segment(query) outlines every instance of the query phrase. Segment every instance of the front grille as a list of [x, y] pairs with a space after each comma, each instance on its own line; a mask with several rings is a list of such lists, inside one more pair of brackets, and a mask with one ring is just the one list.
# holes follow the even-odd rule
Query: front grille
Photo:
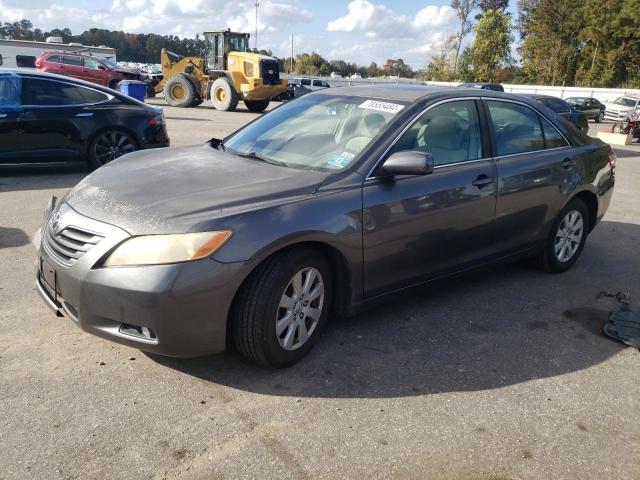
[[43, 236], [44, 242], [53, 256], [64, 264], [71, 265], [92, 248], [105, 237], [98, 234], [72, 226], [66, 227], [58, 233], [53, 234], [48, 225]]
[[280, 83], [278, 61], [273, 59], [260, 59], [260, 74], [264, 85], [276, 85]]

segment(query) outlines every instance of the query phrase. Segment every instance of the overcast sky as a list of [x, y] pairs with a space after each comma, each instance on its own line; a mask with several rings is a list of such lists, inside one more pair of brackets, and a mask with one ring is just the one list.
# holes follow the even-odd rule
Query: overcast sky
[[[380, 64], [388, 58], [402, 58], [416, 68], [423, 68], [431, 55], [436, 52], [443, 39], [457, 30], [457, 21], [449, 1], [373, 0], [259, 0], [258, 19], [258, 47], [272, 50], [276, 56], [285, 56], [290, 50], [290, 35], [294, 36], [295, 53], [315, 51], [330, 59], [338, 58], [366, 65], [373, 60]], [[251, 46], [254, 46], [255, 16], [255, 0], [99, 0], [0, 0], [0, 21], [15, 21], [26, 17], [42, 30], [69, 27], [75, 35], [93, 27], [139, 33], [173, 34], [181, 36], [192, 36], [205, 30], [230, 27], [234, 31], [251, 32]]]

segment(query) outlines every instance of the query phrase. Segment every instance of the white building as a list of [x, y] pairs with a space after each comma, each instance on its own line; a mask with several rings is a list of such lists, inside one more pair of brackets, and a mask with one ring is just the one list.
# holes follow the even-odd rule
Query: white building
[[49, 37], [46, 42], [4, 39], [0, 39], [0, 67], [9, 68], [23, 67], [30, 68], [35, 68], [35, 61], [43, 52], [48, 51], [77, 52], [90, 53], [95, 56], [110, 59], [115, 62], [116, 61], [116, 50], [112, 48], [103, 46], [98, 47], [92, 46], [87, 46], [77, 43], [64, 44], [59, 37]]

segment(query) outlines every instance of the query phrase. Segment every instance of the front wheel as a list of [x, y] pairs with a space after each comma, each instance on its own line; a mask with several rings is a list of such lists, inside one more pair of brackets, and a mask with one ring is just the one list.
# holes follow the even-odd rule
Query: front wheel
[[600, 123], [604, 121], [604, 112], [600, 112], [598, 116], [594, 119], [596, 123]]
[[248, 110], [255, 113], [260, 113], [264, 111], [268, 106], [270, 102], [270, 99], [266, 99], [262, 100], [244, 100], [244, 103]]
[[230, 83], [226, 78], [218, 78], [213, 82], [210, 93], [211, 101], [214, 108], [221, 111], [233, 111], [236, 109], [238, 102], [238, 96], [232, 85]]
[[544, 250], [539, 259], [539, 264], [547, 271], [557, 273], [567, 271], [577, 260], [585, 244], [590, 220], [588, 209], [582, 200], [575, 198], [568, 203], [558, 216], [550, 233]]
[[277, 254], [265, 261], [250, 277], [240, 292], [235, 302], [232, 320], [234, 341], [239, 351], [250, 360], [270, 367], [281, 368], [294, 364], [304, 356], [317, 341], [326, 323], [332, 300], [332, 278], [330, 269], [325, 257], [315, 250], [305, 249], [296, 249]]

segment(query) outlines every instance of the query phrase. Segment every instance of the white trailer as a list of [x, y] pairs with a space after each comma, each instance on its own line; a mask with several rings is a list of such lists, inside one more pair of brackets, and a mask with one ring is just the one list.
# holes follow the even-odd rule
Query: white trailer
[[50, 40], [46, 42], [5, 39], [0, 39], [0, 67], [9, 68], [35, 68], [35, 62], [44, 51], [58, 51], [90, 53], [94, 56], [103, 58], [107, 58], [115, 62], [116, 60], [116, 50], [112, 48], [104, 46], [86, 46], [76, 43], [65, 44], [61, 42], [54, 42]]

